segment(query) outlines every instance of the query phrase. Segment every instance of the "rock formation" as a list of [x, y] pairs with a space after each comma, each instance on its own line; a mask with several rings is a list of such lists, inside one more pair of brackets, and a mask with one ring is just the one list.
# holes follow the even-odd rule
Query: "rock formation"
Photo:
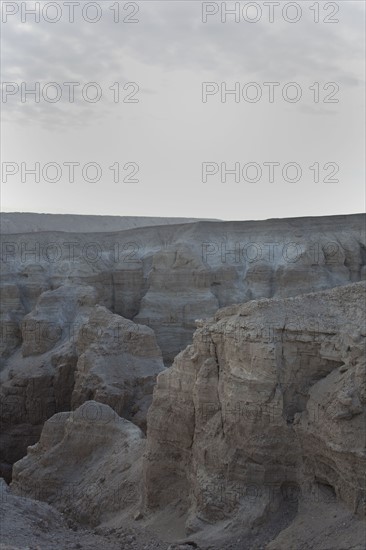
[[[16, 494], [45, 500], [78, 521], [87, 524], [119, 524], [137, 518], [145, 528], [156, 529], [164, 538], [190, 536], [190, 544], [177, 544], [178, 549], [196, 544], [203, 548], [240, 548], [285, 550], [297, 547], [342, 550], [347, 547], [362, 550], [364, 544], [366, 490], [364, 480], [365, 460], [366, 385], [364, 350], [366, 333], [365, 321], [366, 283], [354, 283], [330, 290], [288, 298], [263, 299], [221, 309], [209, 321], [198, 320], [193, 343], [177, 356], [172, 367], [158, 374], [152, 405], [149, 410], [146, 449], [144, 435], [137, 426], [121, 418], [109, 406], [93, 401], [84, 402], [76, 411], [56, 414], [44, 426], [39, 443], [29, 448], [27, 456], [14, 465], [12, 489]], [[104, 332], [103, 323], [110, 314], [98, 306], [93, 312]]]
[[114, 315], [104, 307], [96, 306], [92, 311], [87, 322], [79, 333], [77, 342], [78, 360], [75, 375], [75, 384], [71, 399], [72, 408], [79, 406], [85, 401], [91, 399], [108, 404], [121, 416], [130, 420], [146, 430], [146, 414], [152, 400], [152, 394], [157, 376], [164, 368], [161, 352], [157, 344], [153, 330], [146, 326], [137, 324], [118, 315]]
[[250, 222], [201, 222], [136, 228], [113, 233], [99, 233], [45, 232], [2, 234], [2, 285], [15, 287], [4, 291], [19, 296], [20, 304], [14, 311], [9, 321], [9, 305], [2, 313], [5, 323], [11, 321], [14, 335], [11, 343], [3, 330], [8, 355], [18, 341], [17, 328], [25, 315], [31, 311], [41, 293], [66, 284], [85, 284], [95, 288], [99, 304], [122, 316], [148, 325], [157, 331], [157, 338], [166, 364], [170, 365], [176, 355], [190, 342], [195, 329], [194, 317], [211, 316], [217, 308], [262, 297], [293, 296], [358, 281], [364, 279], [366, 258], [364, 218], [362, 215], [304, 218]]
[[299, 503], [319, 502], [323, 497], [345, 503], [354, 514], [365, 516], [366, 489], [364, 479], [366, 464], [365, 440], [366, 386], [364, 351], [366, 331], [365, 322], [366, 284], [359, 283], [326, 291], [287, 299], [264, 299], [222, 309], [208, 322], [199, 321], [193, 344], [177, 356], [172, 367], [158, 376], [153, 402], [148, 415], [148, 438], [144, 470], [146, 511], [154, 512], [179, 505], [185, 512], [187, 531], [198, 532], [209, 524], [217, 523], [248, 534], [287, 508], [295, 515]]
[[128, 510], [132, 513], [139, 503], [141, 488], [141, 459], [145, 444], [145, 438], [140, 429], [132, 423], [120, 417], [107, 405], [89, 400], [74, 411], [59, 413], [55, 415], [45, 423], [39, 443], [28, 448], [28, 455], [14, 465], [12, 488], [15, 494], [46, 501], [53, 505], [62, 512], [66, 512], [79, 522], [97, 525], [114, 512]]
[[10, 464], [24, 456], [27, 445], [34, 444], [38, 439], [44, 422], [56, 412], [71, 410], [71, 395], [74, 384], [74, 374], [77, 362], [77, 354], [75, 348], [75, 334], [86, 321], [97, 296], [93, 288], [79, 285], [67, 285], [41, 294], [34, 309], [21, 320], [21, 345], [9, 358], [1, 372], [1, 432], [0, 447], [3, 462]]
[[[251, 222], [200, 222], [136, 228], [113, 233], [40, 232], [2, 235], [1, 382], [0, 469], [8, 481], [15, 461], [13, 488], [19, 493], [44, 499], [81, 521], [95, 525], [117, 517], [130, 519], [135, 510], [140, 526], [154, 529], [169, 542], [189, 535], [203, 547], [240, 549], [243, 540], [250, 549], [288, 550], [298, 547], [341, 550], [351, 541], [353, 550], [361, 550], [365, 494], [365, 443], [364, 430], [366, 393], [364, 351], [365, 285], [366, 264], [364, 218], [358, 215]], [[114, 507], [111, 490], [123, 485], [122, 501]], [[89, 406], [101, 408], [101, 420], [85, 417]], [[102, 429], [105, 415], [114, 414], [117, 423]], [[322, 523], [310, 520], [313, 513], [324, 519], [328, 540], [322, 534]], [[338, 537], [338, 522], [344, 522], [346, 534]], [[78, 494], [73, 501], [68, 492], [70, 482]], [[146, 455], [142, 464], [148, 410]], [[105, 469], [109, 480], [99, 482]], [[311, 533], [304, 526], [314, 525]]]
[[9, 358], [1, 373], [1, 438], [0, 442], [1, 460], [4, 464], [11, 464], [24, 456], [27, 446], [37, 442], [44, 422], [56, 412], [68, 411], [88, 400], [93, 399], [109, 404], [119, 413], [132, 419], [142, 427], [146, 427], [146, 414], [152, 398], [152, 391], [156, 376], [164, 367], [161, 355], [152, 329], [135, 323], [96, 305], [97, 293], [91, 286], [67, 284], [41, 294], [34, 309], [21, 320], [21, 345]]
[[156, 334], [158, 343], [164, 351], [166, 362], [172, 362], [178, 350], [184, 349], [192, 340], [192, 329], [195, 319], [204, 312], [208, 316], [213, 315], [219, 307], [219, 300], [212, 291], [211, 282], [212, 277], [203, 261], [192, 248], [186, 245], [179, 245], [160, 251], [153, 256], [151, 269], [148, 276], [148, 289], [141, 301], [139, 313], [134, 317], [134, 321], [151, 326]]
[[[3, 433], [0, 443], [0, 462], [11, 463], [23, 456], [27, 445], [36, 442], [44, 421], [55, 413], [81, 404], [83, 399], [102, 399], [143, 428], [154, 376], [162, 368], [153, 349], [151, 359], [151, 370], [143, 374], [144, 383], [137, 382], [126, 362], [129, 351], [119, 352], [115, 345], [110, 346], [111, 361], [107, 360], [103, 343], [94, 342], [80, 354], [76, 344], [78, 331], [97, 304], [126, 319], [149, 326], [154, 331], [166, 365], [170, 365], [176, 355], [191, 342], [196, 318], [209, 317], [220, 307], [263, 297], [292, 296], [345, 284], [365, 278], [364, 218], [360, 215], [251, 222], [202, 222], [138, 228], [117, 233], [86, 233], [46, 232], [2, 235], [2, 308], [0, 314], [1, 340]], [[126, 381], [115, 380], [120, 361], [124, 364]], [[144, 328], [141, 343], [142, 349], [150, 338]], [[76, 364], [79, 372], [74, 389]], [[87, 303], [82, 298], [83, 292], [88, 292]], [[141, 369], [146, 358], [139, 357]]]

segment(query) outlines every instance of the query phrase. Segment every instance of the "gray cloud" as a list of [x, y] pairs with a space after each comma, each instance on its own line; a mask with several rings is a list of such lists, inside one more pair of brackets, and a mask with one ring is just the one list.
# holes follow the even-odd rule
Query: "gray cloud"
[[[250, 201], [257, 217], [268, 210], [263, 204], [264, 195], [274, 204], [285, 193], [286, 208], [279, 207], [273, 215], [280, 215], [302, 196], [287, 185], [282, 188], [231, 186], [228, 193], [220, 182], [212, 182], [210, 189], [215, 207], [213, 211], [207, 200], [207, 188], [198, 187], [201, 162], [205, 160], [248, 160], [299, 159], [306, 165], [313, 163], [316, 150], [320, 161], [338, 160], [345, 165], [345, 178], [355, 177], [359, 202], [362, 171], [359, 113], [363, 105], [362, 95], [364, 51], [363, 3], [350, 1], [342, 3], [338, 24], [314, 24], [307, 3], [303, 2], [304, 16], [299, 23], [223, 23], [217, 18], [202, 24], [200, 2], [164, 2], [140, 2], [139, 24], [113, 24], [109, 5], [113, 2], [105, 2], [102, 20], [96, 24], [59, 22], [53, 25], [46, 22], [22, 24], [16, 16], [3, 25], [3, 81], [34, 83], [78, 81], [82, 84], [95, 80], [103, 89], [103, 98], [98, 104], [91, 104], [81, 100], [78, 93], [74, 105], [64, 99], [56, 104], [27, 102], [21, 103], [18, 96], [10, 97], [3, 110], [5, 124], [16, 128], [7, 141], [7, 152], [12, 158], [48, 155], [98, 157], [107, 164], [118, 155], [127, 160], [139, 158], [145, 175], [140, 191], [103, 187], [110, 193], [106, 202], [101, 202], [101, 189], [80, 187], [75, 196], [82, 198], [83, 211], [94, 212], [102, 204], [108, 214], [121, 202], [133, 213], [158, 214], [157, 208], [163, 208], [156, 197], [163, 196], [167, 205], [162, 215], [184, 215], [206, 215], [210, 217], [239, 217], [230, 214], [231, 205], [246, 204], [246, 215], [250, 215]], [[304, 91], [304, 100], [298, 103], [222, 104], [217, 98], [206, 104], [201, 103], [201, 81], [227, 82], [228, 88], [236, 82], [298, 82]], [[298, 209], [321, 211], [321, 201], [330, 209], [352, 208], [351, 203], [342, 196], [350, 187], [332, 192], [306, 184], [302, 189], [304, 196]], [[316, 81], [321, 83], [334, 81], [340, 84], [340, 104], [313, 104], [308, 87]], [[140, 85], [139, 104], [114, 104], [109, 86], [117, 81], [123, 84], [132, 80]], [[193, 206], [181, 196], [181, 188], [194, 192], [202, 205], [202, 212], [189, 210]], [[15, 192], [23, 200], [30, 200], [19, 185], [5, 190], [11, 204], [15, 203]], [[313, 203], [305, 195], [308, 189], [319, 194]], [[48, 134], [62, 136], [63, 143], [49, 141]], [[25, 130], [23, 137], [16, 139], [15, 133]], [[342, 149], [345, 139], [350, 146]]]

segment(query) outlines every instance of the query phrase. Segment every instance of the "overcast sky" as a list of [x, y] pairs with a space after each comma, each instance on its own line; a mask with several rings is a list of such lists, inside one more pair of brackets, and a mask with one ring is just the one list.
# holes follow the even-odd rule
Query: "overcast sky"
[[[221, 2], [203, 5], [198, 1], [152, 1], [120, 3], [120, 22], [114, 22], [116, 2], [99, 1], [100, 13], [92, 5], [83, 13], [89, 20], [100, 17], [98, 22], [84, 21], [81, 9], [88, 3], [81, 0], [74, 8], [74, 22], [69, 22], [70, 12], [64, 1], [41, 12], [47, 2], [40, 2], [39, 23], [23, 7], [34, 7], [35, 2], [2, 2], [2, 77], [3, 83], [2, 108], [2, 210], [16, 211], [89, 214], [208, 217], [226, 219], [249, 219], [354, 213], [365, 210], [364, 175], [364, 1], [298, 2], [273, 6], [273, 23], [270, 19], [269, 7], [260, 2], [240, 2], [239, 22], [231, 15], [222, 23]], [[32, 95], [21, 97], [22, 81], [24, 90], [40, 86], [39, 103]], [[40, 162], [40, 181], [23, 171]], [[67, 82], [79, 83], [74, 90], [75, 101], [70, 103]], [[240, 93], [221, 96], [224, 84]], [[273, 82], [274, 101], [269, 101], [269, 82]], [[103, 93], [99, 101], [91, 102], [98, 88]], [[100, 173], [91, 165], [81, 174], [87, 163], [98, 163]], [[73, 182], [70, 177], [71, 163], [76, 162]], [[115, 183], [117, 162], [120, 167], [119, 181]], [[202, 12], [212, 12], [204, 24]], [[60, 89], [61, 100], [51, 102]], [[224, 175], [224, 167], [237, 173]], [[203, 102], [203, 88], [209, 91]], [[99, 88], [84, 85], [95, 82]], [[119, 87], [119, 102], [114, 102]], [[235, 2], [226, 2], [231, 9]], [[52, 81], [59, 86], [47, 86]]]

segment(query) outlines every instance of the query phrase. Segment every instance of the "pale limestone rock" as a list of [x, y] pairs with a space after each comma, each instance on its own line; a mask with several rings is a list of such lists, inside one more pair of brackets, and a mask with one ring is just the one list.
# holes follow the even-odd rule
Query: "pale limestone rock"
[[72, 395], [72, 407], [75, 408], [88, 399], [93, 399], [110, 405], [119, 415], [131, 420], [142, 428], [146, 430], [146, 414], [152, 400], [152, 392], [156, 377], [164, 368], [161, 352], [157, 344], [153, 330], [146, 326], [137, 324], [118, 315], [114, 315], [105, 308], [97, 305], [91, 313], [86, 324], [80, 330], [77, 345], [79, 357], [75, 377], [75, 384]]
[[36, 445], [28, 448], [28, 455], [14, 465], [12, 488], [15, 494], [46, 501], [61, 511], [66, 512], [79, 522], [94, 525], [98, 524], [112, 513], [124, 511], [131, 514], [135, 511], [139, 501], [139, 487], [141, 480], [141, 458], [145, 443], [144, 435], [138, 427], [117, 415], [109, 406], [89, 400], [72, 412], [58, 413], [48, 420], [43, 428], [40, 440]]
[[39, 298], [33, 311], [24, 317], [22, 324], [22, 353], [23, 357], [42, 354], [58, 346], [72, 335], [77, 326], [85, 315], [85, 309], [95, 304], [97, 298], [95, 290], [90, 287], [85, 287], [74, 285], [66, 285], [60, 287], [55, 290], [44, 292]]
[[152, 392], [156, 376], [164, 367], [160, 350], [157, 345], [152, 329], [135, 323], [118, 315], [114, 315], [104, 307], [96, 306], [97, 291], [91, 286], [69, 284], [41, 294], [34, 310], [24, 317], [22, 324], [22, 346], [8, 360], [1, 374], [1, 386], [0, 397], [2, 410], [0, 447], [2, 463], [11, 464], [24, 456], [27, 447], [38, 440], [43, 423], [55, 413], [77, 407], [87, 400], [93, 399], [109, 404], [117, 411], [146, 429], [146, 414], [152, 398]]
[[71, 233], [72, 223], [63, 229], [69, 233], [46, 231], [42, 232], [2, 234], [4, 284], [17, 284], [26, 314], [32, 310], [39, 295], [48, 289], [54, 289], [66, 283], [91, 285], [96, 289], [99, 304], [118, 314], [149, 326], [154, 329], [166, 363], [170, 364], [176, 354], [191, 342], [194, 329], [194, 317], [211, 316], [216, 308], [263, 297], [292, 296], [358, 281], [365, 277], [365, 244], [364, 217], [359, 215], [305, 218], [248, 222], [198, 222], [135, 228], [117, 232]]
[[[145, 448], [142, 432], [134, 425], [118, 417], [111, 408], [96, 402], [85, 402], [77, 411], [57, 414], [45, 424], [40, 441], [14, 468], [13, 490], [43, 499], [83, 522], [97, 524], [115, 517], [138, 518], [146, 525], [169, 528], [185, 521], [185, 531], [201, 547], [223, 548], [240, 538], [248, 546], [280, 550], [293, 547], [297, 539], [304, 545], [315, 544], [317, 548], [343, 550], [345, 541], [353, 548], [361, 550], [365, 525], [362, 521], [365, 494], [363, 476], [366, 460], [364, 433], [366, 393], [364, 361], [366, 284], [357, 283], [326, 291], [284, 299], [264, 299], [222, 309], [209, 321], [198, 320], [194, 343], [178, 355], [172, 367], [160, 373], [148, 417], [148, 439], [143, 468], [141, 458]], [[95, 343], [99, 352], [116, 344], [111, 336], [121, 322], [129, 324], [130, 331], [124, 330], [126, 348], [134, 345], [133, 323], [113, 315], [97, 305], [88, 320], [89, 332], [84, 332], [78, 343], [79, 352], [86, 353]], [[113, 490], [121, 484], [123, 496], [116, 507]], [[338, 533], [338, 521], [345, 521], [346, 528]], [[131, 429], [139, 444], [130, 443]], [[123, 436], [113, 422], [122, 423]], [[101, 481], [101, 472], [109, 474], [105, 481]], [[237, 541], [231, 548], [242, 548]], [[120, 448], [121, 439], [129, 442]], [[323, 520], [314, 521], [313, 513]]]
[[[199, 532], [208, 523], [230, 521], [233, 528], [248, 532], [256, 525], [263, 524], [286, 506], [313, 499], [324, 489], [359, 515], [364, 515], [365, 489], [363, 479], [366, 462], [364, 429], [365, 421], [366, 388], [364, 362], [366, 285], [362, 282], [322, 292], [284, 299], [264, 299], [222, 309], [209, 321], [196, 331], [193, 344], [177, 356], [172, 367], [158, 376], [152, 405], [148, 415], [148, 437], [144, 468], [145, 490], [145, 510], [153, 514], [178, 502], [188, 515], [186, 529]], [[290, 493], [297, 497], [291, 500], [283, 496]]]
[[24, 317], [22, 323], [22, 345], [8, 360], [0, 375], [1, 383], [0, 397], [1, 407], [1, 430], [0, 447], [2, 459], [5, 463], [12, 463], [24, 456], [28, 445], [35, 443], [38, 439], [44, 422], [56, 412], [70, 410], [71, 406], [71, 395], [74, 384], [74, 375], [78, 358], [75, 345], [78, 332], [86, 320], [96, 299], [96, 292], [92, 287], [73, 285], [64, 285], [53, 291], [47, 291], [40, 296], [34, 310]]
[[6, 359], [12, 354], [21, 343], [21, 336], [20, 323], [22, 318], [24, 317], [25, 311], [21, 301], [21, 297], [19, 289], [17, 285], [10, 283], [5, 283], [0, 286], [0, 329], [1, 333], [0, 346], [0, 365], [5, 364]]
[[159, 345], [164, 349], [167, 362], [172, 362], [178, 350], [183, 349], [190, 341], [196, 317], [204, 312], [208, 316], [213, 314], [219, 308], [219, 303], [216, 297], [210, 289], [211, 274], [199, 256], [187, 245], [179, 245], [158, 251], [153, 257], [152, 267], [148, 277], [148, 291], [142, 299], [139, 314], [133, 319], [137, 322], [146, 324], [152, 327], [156, 334]]

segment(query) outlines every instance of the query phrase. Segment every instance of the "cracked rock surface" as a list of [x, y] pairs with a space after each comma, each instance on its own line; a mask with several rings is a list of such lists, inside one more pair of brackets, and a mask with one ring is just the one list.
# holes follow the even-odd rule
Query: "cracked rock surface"
[[252, 534], [253, 530], [287, 514], [288, 525], [305, 506], [341, 503], [360, 518], [365, 516], [365, 494], [364, 474], [366, 466], [365, 439], [366, 382], [365, 371], [365, 319], [366, 283], [356, 283], [327, 291], [284, 299], [264, 299], [222, 309], [206, 323], [200, 322], [192, 344], [177, 356], [172, 367], [159, 375], [148, 417], [148, 436], [144, 467], [146, 510], [153, 514], [167, 507], [178, 508], [187, 532], [198, 533], [215, 524], [225, 529]]

